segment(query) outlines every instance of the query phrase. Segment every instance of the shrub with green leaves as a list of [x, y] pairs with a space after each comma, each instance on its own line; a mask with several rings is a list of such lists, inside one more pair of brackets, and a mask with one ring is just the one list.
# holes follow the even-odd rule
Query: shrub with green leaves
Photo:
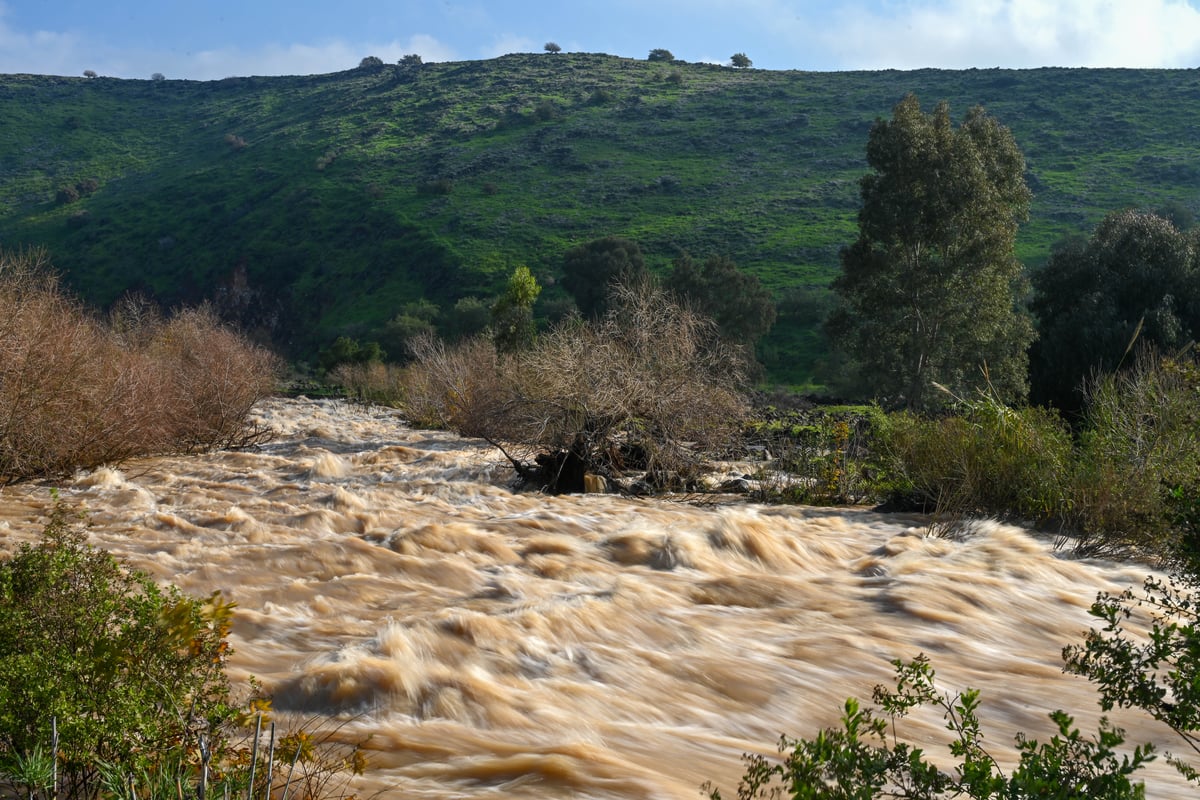
[[[1200, 626], [1200, 593], [1194, 579], [1164, 580], [1151, 576], [1146, 579], [1141, 593], [1129, 590], [1117, 595], [1099, 594], [1089, 613], [1104, 624], [1089, 631], [1082, 644], [1065, 647], [1063, 653], [1067, 671], [1084, 676], [1097, 685], [1102, 709], [1140, 708], [1175, 732], [1194, 755], [1200, 755]], [[1192, 782], [1200, 782], [1200, 773], [1194, 765], [1168, 753], [1167, 760]], [[1136, 630], [1143, 624], [1148, 634], [1143, 636]]]
[[[1018, 734], [1019, 765], [1007, 775], [984, 745], [978, 690], [947, 694], [935, 688], [935, 674], [927, 659], [920, 656], [910, 662], [894, 661], [897, 673], [895, 691], [880, 685], [874, 692], [875, 708], [862, 708], [854, 698], [846, 700], [841, 727], [824, 730], [811, 739], [780, 739], [781, 761], [773, 762], [761, 756], [747, 756], [748, 767], [738, 788], [738, 800], [784, 796], [799, 800], [870, 800], [874, 798], [972, 798], [976, 800], [1013, 800], [1050, 797], [1062, 800], [1121, 800], [1145, 797], [1145, 788], [1130, 777], [1154, 757], [1151, 745], [1136, 746], [1130, 754], [1120, 754], [1117, 749], [1124, 743], [1123, 733], [1102, 719], [1094, 737], [1084, 737], [1067, 714], [1059, 710], [1050, 714], [1058, 732], [1043, 743]], [[946, 769], [928, 759], [925, 750], [900, 738], [901, 720], [923, 705], [940, 710], [950, 735], [947, 749], [954, 760], [953, 769]], [[708, 787], [711, 800], [721, 800], [720, 790]]]
[[145, 575], [128, 569], [108, 553], [88, 545], [75, 516], [63, 502], [56, 502], [39, 542], [22, 546], [14, 557], [0, 564], [0, 762], [8, 773], [25, 775], [52, 746], [52, 721], [57, 722], [60, 797], [92, 797], [102, 764], [116, 764], [129, 771], [157, 761], [166, 753], [195, 744], [197, 735], [213, 732], [234, 716], [224, 670], [233, 608], [217, 594], [205, 599], [187, 597], [172, 589], [162, 589]]
[[1199, 564], [1200, 474], [1200, 367], [1193, 358], [1161, 358], [1145, 352], [1129, 370], [1093, 379], [1085, 389], [1084, 428], [1079, 437], [1078, 464], [1070, 489], [1072, 501], [1068, 522], [1078, 534], [1077, 547], [1085, 552], [1118, 554], [1132, 550], [1160, 557], [1180, 568], [1195, 570]]
[[939, 518], [976, 514], [1011, 517], [1039, 521], [1055, 517], [1062, 507], [1062, 486], [1071, 467], [1072, 444], [1069, 430], [1056, 413], [1039, 408], [1010, 408], [990, 394], [980, 394], [977, 398], [957, 401], [954, 415], [932, 418], [902, 412], [891, 416], [889, 433], [885, 445], [891, 472], [900, 478], [891, 491], [909, 504], [933, 510]]

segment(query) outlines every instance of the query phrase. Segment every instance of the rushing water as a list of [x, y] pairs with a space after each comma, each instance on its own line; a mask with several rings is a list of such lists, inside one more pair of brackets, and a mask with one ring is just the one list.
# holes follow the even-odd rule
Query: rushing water
[[[277, 707], [337, 719], [344, 738], [367, 738], [371, 767], [364, 790], [392, 797], [549, 797], [696, 798], [707, 779], [733, 794], [744, 751], [772, 752], [780, 732], [806, 736], [836, 722], [846, 696], [863, 697], [892, 674], [891, 658], [930, 655], [944, 689], [981, 688], [987, 743], [1007, 761], [1016, 730], [1043, 738], [1051, 732], [1046, 712], [1061, 707], [1092, 731], [1099, 713], [1091, 684], [1062, 673], [1060, 651], [1090, 625], [1086, 610], [1099, 590], [1116, 591], [1141, 582], [1145, 567], [1071, 560], [1025, 530], [989, 523], [964, 542], [923, 537], [920, 519], [857, 510], [511, 493], [505, 486], [510, 471], [480, 442], [408, 428], [392, 413], [332, 402], [277, 400], [256, 412], [279, 435], [260, 451], [148, 460], [80, 475], [61, 492], [90, 511], [93, 540], [156, 577], [202, 596], [218, 588], [239, 604], [230, 674], [240, 682], [253, 674], [275, 693]], [[45, 486], [5, 489], [0, 507], [0, 553], [37, 534], [50, 497]], [[1185, 786], [1161, 760], [1145, 773], [1149, 797], [1184, 796]], [[1135, 714], [1115, 717], [1136, 740], [1176, 745], [1160, 728]], [[938, 752], [940, 722], [915, 719], [908, 731]]]

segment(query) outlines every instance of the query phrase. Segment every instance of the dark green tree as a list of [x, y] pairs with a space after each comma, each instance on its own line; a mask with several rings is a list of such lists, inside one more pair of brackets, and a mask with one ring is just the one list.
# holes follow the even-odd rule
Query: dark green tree
[[644, 280], [648, 275], [640, 248], [635, 242], [619, 237], [609, 236], [586, 243], [570, 250], [565, 254], [563, 286], [573, 296], [580, 311], [587, 318], [597, 318], [603, 315], [608, 307], [608, 294], [615, 283], [633, 284]]
[[381, 67], [385, 64], [382, 59], [376, 56], [369, 56], [362, 58], [359, 64], [359, 69], [373, 69]]
[[739, 270], [735, 262], [727, 257], [715, 255], [698, 264], [689, 254], [685, 253], [674, 260], [671, 271], [665, 281], [665, 287], [679, 298], [716, 322], [724, 339], [729, 342], [752, 348], [757, 341], [769, 331], [776, 318], [776, 308], [770, 292], [762, 286], [757, 277]]
[[532, 309], [542, 288], [528, 268], [522, 265], [516, 268], [508, 281], [505, 291], [492, 307], [493, 333], [497, 349], [503, 353], [526, 349], [534, 343], [536, 332]]
[[555, 42], [547, 42], [544, 46], [544, 51], [551, 54], [556, 54], [560, 52], [562, 48]]
[[867, 144], [867, 160], [872, 172], [862, 178], [858, 239], [841, 253], [842, 273], [833, 285], [840, 302], [826, 325], [833, 343], [852, 357], [859, 385], [889, 405], [923, 410], [943, 403], [936, 383], [963, 397], [987, 383], [1006, 401], [1020, 401], [1027, 392], [1027, 349], [1034, 335], [1031, 323], [1016, 305], [1026, 291], [1022, 270], [1013, 253], [1018, 223], [1026, 218], [1031, 195], [1024, 181], [1025, 161], [1010, 132], [976, 106], [955, 129], [947, 102], [940, 103], [931, 115], [922, 112], [916, 96], [908, 95], [894, 108], [892, 120], [876, 120]]
[[650, 51], [648, 55], [648, 61], [674, 61], [674, 56], [669, 50], [662, 48], [655, 48]]
[[439, 306], [424, 297], [401, 306], [399, 313], [386, 323], [381, 330], [376, 331], [378, 342], [378, 359], [368, 349], [374, 343], [368, 342], [348, 359], [351, 363], [368, 363], [374, 360], [381, 360], [390, 355], [394, 361], [403, 361], [407, 359], [409, 344], [413, 339], [424, 334], [438, 334], [441, 311]]
[[1197, 244], [1193, 235], [1182, 233], [1167, 219], [1148, 213], [1124, 210], [1105, 217], [1089, 240], [1071, 240], [1057, 246], [1046, 265], [1032, 277], [1035, 293], [1031, 308], [1037, 320], [1039, 339], [1031, 349], [1031, 376], [1033, 400], [1054, 405], [1069, 413], [1077, 412], [1083, 403], [1083, 382], [1097, 372], [1107, 372], [1135, 363], [1131, 346], [1151, 346], [1166, 353], [1177, 349], [1200, 336], [1200, 292]]
[[752, 67], [752, 61], [745, 53], [739, 52], [731, 56], [730, 63], [734, 68], [745, 69]]
[[491, 306], [486, 300], [476, 297], [465, 297], [459, 299], [446, 315], [444, 337], [449, 341], [454, 342], [483, 332], [489, 325], [491, 321]]
[[377, 341], [371, 341], [364, 344], [350, 337], [340, 336], [328, 347], [321, 350], [318, 355], [318, 363], [323, 370], [330, 371], [342, 363], [363, 364], [378, 361], [383, 361], [386, 355]]

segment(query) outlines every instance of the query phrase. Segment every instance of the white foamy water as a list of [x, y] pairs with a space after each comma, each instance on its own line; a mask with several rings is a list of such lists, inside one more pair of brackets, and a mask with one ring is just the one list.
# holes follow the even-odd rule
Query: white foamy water
[[[273, 400], [256, 412], [279, 436], [260, 451], [145, 460], [78, 476], [61, 494], [91, 512], [93, 540], [158, 578], [201, 596], [218, 588], [239, 605], [231, 666], [235, 681], [254, 675], [275, 693], [275, 707], [339, 720], [344, 739], [368, 739], [371, 769], [362, 789], [389, 797], [494, 797], [697, 798], [700, 784], [711, 779], [732, 797], [745, 751], [772, 752], [780, 732], [807, 737], [836, 722], [847, 695], [868, 700], [873, 686], [892, 677], [891, 659], [929, 654], [944, 688], [980, 687], [987, 742], [1006, 761], [1017, 729], [1043, 739], [1052, 732], [1045, 712], [1063, 707], [1090, 731], [1100, 715], [1090, 683], [1061, 673], [1061, 650], [1091, 625], [1086, 610], [1098, 590], [1117, 591], [1142, 582], [1144, 566], [1072, 561], [1023, 529], [989, 524], [967, 542], [925, 538], [920, 519], [855, 510], [638, 500], [606, 496], [548, 497], [507, 491], [507, 466], [484, 443], [409, 428], [393, 413], [331, 402]], [[0, 554], [38, 533], [50, 497], [45, 486], [4, 489], [0, 512]], [[1186, 796], [1186, 785], [1161, 760], [1145, 773], [1149, 797]], [[1137, 740], [1176, 746], [1163, 729], [1135, 714], [1113, 716]], [[942, 727], [936, 719], [914, 721], [909, 730], [936, 751]]]

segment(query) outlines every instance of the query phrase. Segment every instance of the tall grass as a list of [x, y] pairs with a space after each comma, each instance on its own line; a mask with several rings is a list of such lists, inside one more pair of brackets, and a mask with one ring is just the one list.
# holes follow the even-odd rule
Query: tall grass
[[272, 390], [278, 365], [274, 356], [225, 327], [209, 309], [183, 311], [166, 320], [133, 304], [103, 322], [65, 292], [43, 251], [0, 252], [0, 483], [64, 475], [77, 469], [118, 462], [135, 456], [249, 444], [262, 434], [246, 427], [246, 416], [252, 404]]
[[1072, 431], [1057, 414], [1040, 408], [1009, 408], [990, 396], [959, 401], [950, 415], [931, 419], [907, 414], [891, 414], [883, 442], [892, 498], [932, 512], [931, 530], [940, 533], [957, 531], [960, 520], [981, 516], [1009, 518], [1057, 529], [1063, 543], [1088, 556], [1152, 556], [1179, 570], [1200, 571], [1200, 364], [1192, 354], [1164, 358], [1147, 351], [1122, 373], [1096, 376], [1085, 386], [1085, 409], [1077, 429]]

